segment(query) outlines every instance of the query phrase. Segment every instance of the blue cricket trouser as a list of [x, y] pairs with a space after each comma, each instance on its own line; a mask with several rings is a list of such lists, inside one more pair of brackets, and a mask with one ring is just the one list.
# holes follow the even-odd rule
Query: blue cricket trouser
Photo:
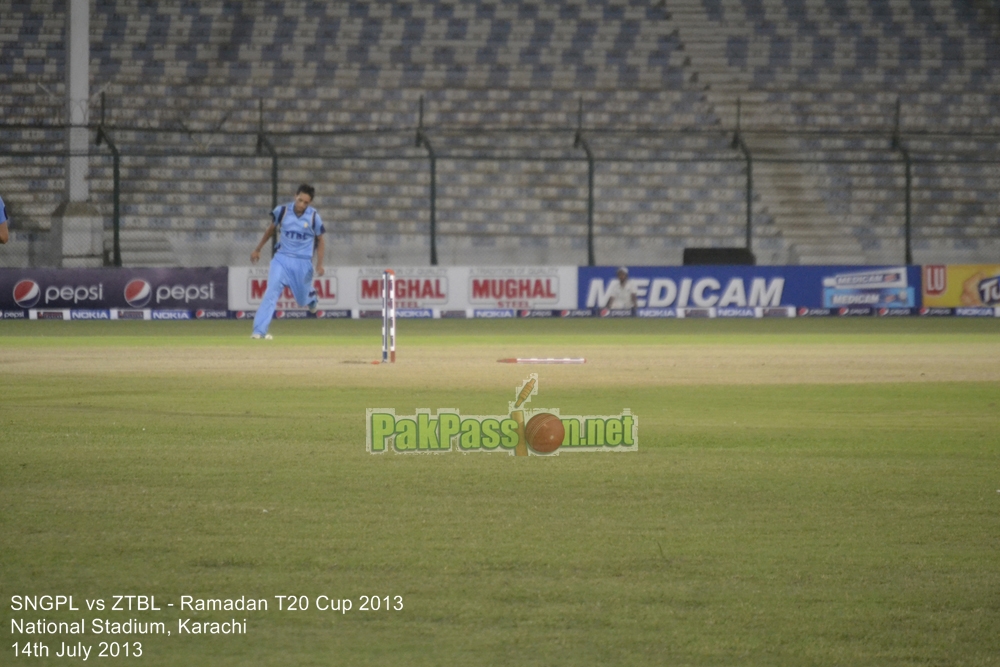
[[268, 284], [262, 301], [255, 315], [253, 333], [263, 335], [267, 333], [279, 299], [285, 287], [290, 288], [297, 303], [301, 306], [306, 306], [316, 300], [316, 292], [312, 285], [313, 267], [311, 259], [302, 259], [278, 254], [273, 257], [269, 267]]

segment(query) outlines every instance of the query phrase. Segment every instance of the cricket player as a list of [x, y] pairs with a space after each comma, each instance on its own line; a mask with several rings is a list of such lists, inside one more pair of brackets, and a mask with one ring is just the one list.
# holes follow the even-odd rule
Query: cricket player
[[318, 213], [311, 205], [316, 190], [306, 183], [298, 187], [294, 201], [276, 208], [272, 213], [273, 219], [269, 224], [256, 248], [251, 254], [251, 262], [255, 264], [259, 261], [261, 249], [273, 235], [278, 242], [269, 269], [267, 288], [254, 320], [252, 339], [273, 339], [268, 330], [279, 298], [285, 287], [290, 288], [297, 304], [308, 307], [313, 314], [317, 309], [317, 295], [312, 283], [314, 273], [313, 264], [314, 251], [316, 256], [315, 275], [322, 276], [325, 272], [323, 265], [325, 248], [323, 223]]

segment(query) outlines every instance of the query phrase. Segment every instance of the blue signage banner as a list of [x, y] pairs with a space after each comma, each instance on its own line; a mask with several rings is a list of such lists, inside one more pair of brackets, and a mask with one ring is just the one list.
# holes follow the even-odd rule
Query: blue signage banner
[[140, 309], [225, 311], [228, 307], [228, 268], [82, 268], [78, 269], [0, 269], [0, 311], [38, 309], [72, 309], [80, 312], [119, 309]]
[[580, 267], [578, 282], [578, 307], [582, 309], [621, 308], [621, 293], [635, 295], [635, 309], [712, 309], [740, 317], [749, 308], [793, 307], [802, 315], [857, 313], [864, 309], [872, 313], [888, 309], [910, 309], [919, 307], [921, 273], [919, 266], [706, 266], [657, 267], [643, 266], [629, 267], [625, 287], [618, 287], [617, 267]]

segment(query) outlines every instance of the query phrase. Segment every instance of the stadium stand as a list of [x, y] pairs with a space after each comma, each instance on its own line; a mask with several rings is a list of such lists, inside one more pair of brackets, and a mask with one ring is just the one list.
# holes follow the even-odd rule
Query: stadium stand
[[[974, 261], [997, 250], [996, 151], [998, 84], [998, 13], [938, 0], [618, 0], [377, 2], [129, 0], [97, 0], [91, 15], [91, 124], [99, 122], [99, 93], [107, 100], [102, 117], [122, 156], [121, 196], [124, 264], [243, 264], [271, 206], [271, 156], [255, 135], [262, 127], [279, 156], [280, 201], [301, 181], [315, 182], [331, 238], [331, 262], [425, 264], [429, 253], [430, 149], [435, 153], [438, 252], [441, 263], [586, 263], [587, 148], [594, 159], [595, 248], [598, 263], [679, 263], [684, 246], [741, 246], [746, 232], [745, 157], [731, 144], [737, 121], [754, 161], [753, 246], [760, 262], [845, 263], [901, 261], [905, 169], [891, 138], [896, 134], [913, 159], [913, 209], [915, 258]], [[17, 232], [40, 245], [64, 186], [61, 174], [65, 5], [54, 0], [15, 0], [0, 26], [0, 99], [8, 122], [44, 126], [0, 130], [0, 170], [15, 182], [4, 195], [24, 226]], [[110, 154], [96, 145], [91, 157], [91, 197], [110, 220], [112, 183]], [[10, 252], [0, 261], [31, 262]], [[418, 126], [428, 141], [415, 144]], [[585, 142], [573, 143], [579, 125]]]
[[[914, 261], [987, 261], [999, 255], [1000, 210], [992, 196], [997, 184], [996, 149], [1000, 140], [1000, 46], [1000, 14], [981, 5], [934, 0], [674, 0], [669, 7], [698, 75], [708, 86], [708, 96], [723, 123], [736, 123], [737, 99], [745, 140], [760, 162], [757, 173], [761, 198], [786, 244], [790, 263], [860, 262], [875, 263], [902, 256], [905, 209], [905, 167], [902, 152], [893, 149], [893, 135], [914, 160], [912, 197]], [[947, 208], [931, 203], [945, 197], [938, 172], [960, 170], [964, 178], [950, 180], [948, 197], [957, 203]], [[842, 139], [814, 139], [818, 136], [842, 135]]]

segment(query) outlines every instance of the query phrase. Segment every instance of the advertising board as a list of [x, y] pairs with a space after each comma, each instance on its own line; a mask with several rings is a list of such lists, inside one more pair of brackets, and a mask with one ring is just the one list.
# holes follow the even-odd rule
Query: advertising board
[[40, 309], [70, 309], [82, 312], [108, 311], [123, 309], [206, 310], [223, 310], [227, 308], [228, 286], [228, 270], [224, 268], [82, 268], [78, 269], [0, 269], [0, 311]]
[[[750, 318], [838, 316], [937, 316], [1000, 317], [1000, 264], [981, 265], [869, 266], [630, 266], [626, 290], [636, 294], [634, 309], [611, 303], [618, 267], [506, 267], [404, 267], [395, 269], [398, 316], [402, 318], [562, 318], [570, 317], [711, 318]], [[267, 290], [267, 266], [216, 268], [0, 269], [0, 319], [219, 319], [252, 317]], [[319, 299], [317, 318], [380, 317], [382, 269], [373, 267], [333, 267], [312, 282]], [[307, 316], [287, 288], [277, 302], [276, 319], [293, 319]]]
[[[803, 266], [715, 266], [647, 267], [629, 267], [628, 281], [636, 296], [636, 315], [650, 317], [757, 317], [795, 315], [833, 315], [874, 314], [880, 309], [911, 309], [917, 307], [920, 281], [919, 267]], [[618, 267], [580, 267], [578, 280], [579, 288], [577, 308], [585, 309], [607, 309]]]
[[922, 306], [929, 309], [958, 308], [966, 309], [995, 308], [1000, 306], [1000, 263], [990, 265], [926, 265], [922, 267], [923, 283]]
[[[574, 308], [577, 300], [577, 267], [560, 266], [556, 267], [406, 267], [394, 268], [396, 279], [396, 303], [402, 317], [422, 317], [427, 312], [436, 317], [472, 314], [562, 309]], [[382, 268], [368, 267], [336, 267], [327, 269], [326, 276], [314, 278], [320, 310], [354, 311], [363, 314], [381, 309]], [[236, 311], [256, 309], [260, 305], [267, 283], [267, 266], [255, 267], [230, 267], [229, 272], [229, 308]], [[278, 304], [278, 309], [289, 311], [302, 308], [295, 303], [290, 290], [286, 289]]]

